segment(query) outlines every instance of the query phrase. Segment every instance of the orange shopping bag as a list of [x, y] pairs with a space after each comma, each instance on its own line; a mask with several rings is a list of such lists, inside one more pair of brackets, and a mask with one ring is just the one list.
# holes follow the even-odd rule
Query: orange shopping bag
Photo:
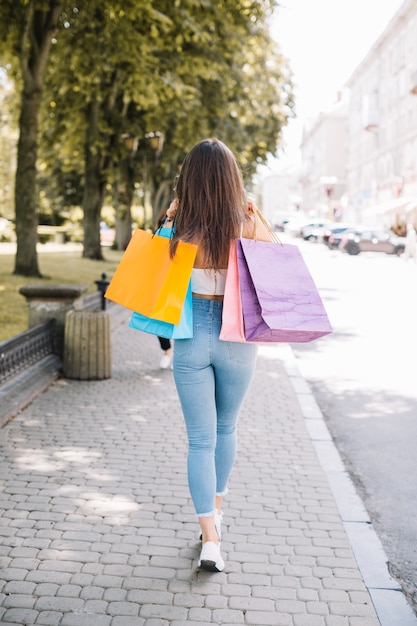
[[180, 241], [174, 258], [170, 259], [169, 250], [170, 239], [137, 228], [134, 233], [110, 283], [105, 294], [106, 298], [124, 306], [131, 310], [151, 318], [174, 324], [179, 324], [185, 298], [197, 249], [196, 245]]

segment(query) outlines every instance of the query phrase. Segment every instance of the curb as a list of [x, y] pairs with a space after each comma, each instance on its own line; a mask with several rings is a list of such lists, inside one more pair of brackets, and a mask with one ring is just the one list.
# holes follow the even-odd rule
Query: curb
[[305, 423], [323, 471], [326, 475], [337, 506], [356, 561], [375, 608], [381, 626], [417, 626], [417, 618], [403, 593], [400, 585], [388, 572], [388, 559], [365, 508], [345, 467], [309, 385], [300, 372], [296, 358], [290, 346], [279, 345], [278, 350], [291, 384], [296, 394]]

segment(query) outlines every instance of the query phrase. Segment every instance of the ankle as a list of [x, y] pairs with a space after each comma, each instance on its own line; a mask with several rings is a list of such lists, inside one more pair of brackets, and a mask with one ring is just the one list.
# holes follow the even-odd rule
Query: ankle
[[202, 544], [209, 542], [216, 544], [216, 545], [220, 543], [217, 534], [216, 530], [213, 534], [212, 532], [208, 533], [202, 532]]

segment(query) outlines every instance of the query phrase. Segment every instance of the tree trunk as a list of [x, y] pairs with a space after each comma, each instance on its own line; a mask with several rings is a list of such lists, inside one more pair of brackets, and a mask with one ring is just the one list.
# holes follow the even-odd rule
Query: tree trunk
[[100, 107], [99, 103], [96, 101], [89, 104], [87, 115], [87, 125], [85, 149], [85, 181], [83, 201], [83, 208], [84, 214], [83, 225], [84, 233], [83, 252], [82, 257], [96, 260], [103, 260], [100, 238], [100, 223], [101, 213], [104, 197], [105, 185], [102, 175], [102, 156], [99, 151], [98, 144], [98, 123]]
[[37, 228], [38, 224], [36, 202], [36, 172], [37, 150], [38, 115], [41, 98], [41, 90], [35, 86], [31, 89], [23, 88], [21, 97], [20, 132], [17, 155], [17, 166], [15, 182], [15, 218], [17, 245], [14, 273], [19, 275], [40, 277], [36, 248], [37, 242]]
[[83, 257], [96, 260], [103, 260], [100, 238], [100, 220], [104, 194], [104, 186], [101, 179], [100, 156], [92, 153], [91, 149], [87, 147], [86, 154], [85, 187], [84, 191], [83, 204], [84, 213], [83, 226], [84, 232]]
[[133, 195], [134, 173], [131, 154], [126, 158], [121, 161], [119, 169], [119, 180], [116, 189], [116, 210], [115, 233], [115, 249], [120, 250], [125, 250], [132, 236], [132, 228], [131, 207]]
[[19, 126], [20, 130], [17, 155], [17, 166], [15, 184], [15, 212], [17, 247], [14, 274], [40, 277], [36, 248], [38, 220], [36, 202], [36, 171], [38, 132], [38, 118], [45, 72], [53, 35], [57, 28], [57, 23], [62, 4], [62, 0], [51, 0], [39, 9], [34, 2], [24, 3], [19, 42], [19, 57], [23, 83]]

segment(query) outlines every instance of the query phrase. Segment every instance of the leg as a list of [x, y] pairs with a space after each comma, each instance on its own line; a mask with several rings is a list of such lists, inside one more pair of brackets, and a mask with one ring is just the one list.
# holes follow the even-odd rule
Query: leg
[[175, 354], [174, 367], [174, 377], [184, 416], [189, 444], [188, 453], [188, 479], [190, 492], [202, 531], [203, 542], [219, 542], [214, 522], [216, 483], [215, 456], [217, 414], [216, 416], [215, 381], [211, 358], [212, 331], [211, 326], [211, 304], [206, 300], [193, 305], [194, 333], [193, 339], [177, 340], [174, 345]]
[[187, 369], [180, 366], [176, 341], [175, 349], [176, 353], [174, 372], [175, 381], [183, 412], [186, 426], [188, 441], [188, 456], [187, 463], [189, 488], [197, 516], [206, 518], [213, 517], [215, 505], [216, 478], [214, 454], [216, 442], [216, 414], [213, 370], [210, 365], [198, 370]]
[[161, 349], [165, 352], [160, 362], [160, 366], [163, 370], [169, 367], [171, 363], [172, 355], [171, 342], [168, 338], [158, 337]]
[[158, 339], [160, 344], [161, 349], [165, 352], [166, 352], [171, 349], [171, 340], [163, 337], [159, 337], [158, 335]]
[[229, 478], [233, 467], [236, 454], [237, 442], [237, 422], [240, 409], [251, 382], [255, 370], [257, 351], [257, 346], [252, 344], [244, 344], [219, 341], [218, 352], [219, 356], [214, 360], [215, 368], [216, 392], [217, 438], [215, 455], [216, 469], [216, 508], [220, 511], [222, 499], [226, 492]]

